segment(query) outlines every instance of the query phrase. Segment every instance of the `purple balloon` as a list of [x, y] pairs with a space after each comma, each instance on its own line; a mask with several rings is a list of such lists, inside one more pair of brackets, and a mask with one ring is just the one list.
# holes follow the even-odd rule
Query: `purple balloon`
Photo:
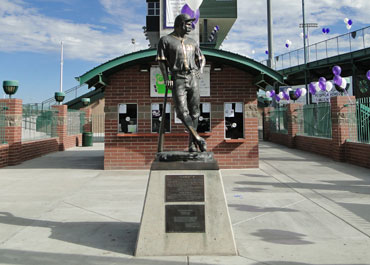
[[351, 26], [353, 23], [353, 22], [350, 18], [347, 23], [347, 24]]
[[271, 97], [274, 97], [276, 94], [274, 90], [271, 90], [270, 93], [271, 93]]
[[341, 86], [342, 82], [342, 77], [339, 75], [335, 75], [333, 79], [334, 82], [337, 86]]
[[268, 50], [266, 50], [265, 53], [267, 56], [269, 54]]
[[302, 95], [302, 91], [299, 87], [295, 92], [295, 97], [296, 95], [297, 99]]
[[326, 91], [326, 83], [322, 82], [319, 82], [319, 87], [322, 91]]
[[286, 43], [285, 46], [287, 48], [289, 48], [289, 44]]
[[336, 75], [340, 75], [341, 74], [341, 70], [342, 70], [340, 66], [337, 65], [333, 67], [332, 70], [333, 74]]
[[200, 12], [198, 8], [196, 11], [194, 11], [187, 5], [189, 4], [185, 4], [181, 10], [181, 13], [186, 14], [188, 14], [191, 18], [195, 18], [195, 19], [192, 23], [192, 27], [195, 28], [195, 25], [198, 21], [200, 16]]
[[311, 82], [309, 85], [309, 92], [313, 95], [317, 94], [316, 93], [316, 88], [315, 83]]
[[368, 80], [370, 80], [370, 69], [366, 74]]
[[285, 91], [283, 91], [283, 95], [284, 99], [289, 100], [290, 98], [289, 94]]
[[326, 83], [326, 79], [324, 77], [320, 77], [319, 79], [319, 83], [324, 83], [325, 84]]
[[326, 28], [326, 33], [327, 35], [330, 31], [330, 29], [328, 28]]
[[275, 100], [278, 102], [281, 100], [279, 96], [277, 95], [275, 95]]
[[322, 28], [322, 32], [325, 34], [326, 33], [326, 29], [324, 28]]

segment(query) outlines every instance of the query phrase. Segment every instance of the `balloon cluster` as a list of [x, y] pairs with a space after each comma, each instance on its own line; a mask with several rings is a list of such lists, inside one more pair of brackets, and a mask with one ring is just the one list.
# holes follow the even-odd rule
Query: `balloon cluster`
[[322, 33], [325, 34], [329, 34], [330, 30], [329, 28], [322, 28]]
[[[301, 39], [302, 37], [302, 40], [304, 35], [302, 31], [300, 34]], [[308, 38], [308, 35], [306, 33], [306, 38]]]
[[287, 89], [282, 91], [277, 94], [276, 94], [274, 90], [268, 91], [266, 93], [266, 97], [273, 98], [278, 102], [283, 99], [288, 100], [297, 100], [299, 97], [304, 96], [305, 96], [307, 92], [305, 88], [299, 88], [294, 91], [293, 92], [292, 88], [287, 88]]
[[351, 29], [353, 22], [351, 19], [345, 18], [344, 21], [345, 25], [346, 23], [346, 27], [349, 31]]
[[215, 38], [216, 34], [219, 30], [220, 29], [218, 25], [216, 25], [212, 31], [210, 35], [208, 40], [209, 42], [213, 42]]
[[292, 45], [292, 42], [290, 40], [286, 40], [285, 47], [288, 48]]
[[200, 14], [199, 8], [203, 1], [204, 0], [186, 0], [186, 4], [182, 7], [181, 12], [181, 13], [186, 14], [188, 14], [191, 18], [195, 18], [196, 19], [192, 22], [192, 26], [194, 30], [196, 24], [199, 20]]
[[345, 92], [347, 88], [347, 82], [345, 78], [343, 78], [340, 76], [341, 72], [341, 67], [339, 66], [334, 66], [332, 69], [332, 71], [334, 75], [333, 81], [336, 86], [334, 87], [336, 88], [338, 92]]
[[324, 77], [320, 77], [319, 81], [315, 83], [316, 82], [311, 82], [309, 85], [309, 92], [313, 95], [314, 95], [318, 92], [323, 91], [328, 93], [332, 90], [333, 86], [333, 84], [331, 81], [327, 81]]

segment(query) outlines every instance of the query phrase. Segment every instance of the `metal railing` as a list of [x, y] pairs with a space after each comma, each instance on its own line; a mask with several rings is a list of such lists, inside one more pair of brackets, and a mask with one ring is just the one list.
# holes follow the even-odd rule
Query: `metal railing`
[[356, 100], [356, 103], [346, 105], [348, 108], [348, 120], [349, 136], [348, 141], [364, 143], [370, 144], [370, 98], [361, 98]]
[[[307, 46], [307, 63], [331, 57], [364, 49], [370, 47], [370, 26], [351, 32], [332, 38]], [[274, 57], [274, 70], [280, 70], [304, 64], [304, 47], [296, 50], [279, 55]], [[267, 60], [265, 60], [260, 63], [267, 65]]]
[[5, 132], [5, 115], [7, 108], [7, 106], [5, 102], [0, 102], [0, 145], [6, 143]]
[[21, 108], [23, 108], [22, 113], [22, 141], [27, 141], [43, 139], [49, 138], [57, 136], [56, 130], [57, 126], [57, 111], [52, 109], [47, 109], [43, 108], [40, 104], [26, 104]]
[[304, 105], [299, 109], [297, 111], [298, 135], [311, 136], [318, 137], [331, 138], [332, 136], [331, 108], [330, 103], [319, 103], [317, 104]]
[[69, 108], [67, 116], [67, 134], [70, 135], [74, 135], [79, 134], [83, 132], [83, 127], [85, 123], [85, 113], [81, 111], [75, 110], [70, 110]]
[[[64, 102], [67, 102], [76, 98], [79, 96], [80, 96], [85, 93], [87, 93], [87, 91], [82, 91], [81, 93], [82, 88], [87, 88], [87, 85], [85, 84], [81, 84], [83, 85], [78, 85], [69, 89], [65, 91], [65, 97]], [[59, 103], [54, 99], [56, 98], [52, 97], [44, 101], [40, 104], [46, 108], [48, 108], [53, 105], [57, 105]]]
[[286, 134], [288, 133], [287, 120], [287, 115], [286, 108], [284, 107], [280, 107], [271, 111], [270, 112], [270, 132], [277, 133]]

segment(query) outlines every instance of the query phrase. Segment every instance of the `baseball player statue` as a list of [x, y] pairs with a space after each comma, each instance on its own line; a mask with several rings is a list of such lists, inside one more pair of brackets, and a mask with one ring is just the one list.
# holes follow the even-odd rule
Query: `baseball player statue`
[[[174, 31], [168, 35], [161, 38], [158, 45], [157, 54], [157, 58], [167, 89], [172, 89], [172, 96], [174, 103], [177, 116], [182, 122], [189, 132], [189, 152], [197, 152], [197, 147], [201, 152], [205, 152], [207, 148], [206, 141], [197, 134], [198, 119], [200, 112], [199, 106], [200, 102], [200, 94], [198, 84], [199, 77], [203, 70], [205, 63], [205, 58], [201, 52], [198, 43], [193, 39], [186, 36], [192, 31], [192, 23], [195, 19], [186, 14], [181, 14], [176, 17], [174, 25]], [[171, 80], [168, 76], [171, 75]]]

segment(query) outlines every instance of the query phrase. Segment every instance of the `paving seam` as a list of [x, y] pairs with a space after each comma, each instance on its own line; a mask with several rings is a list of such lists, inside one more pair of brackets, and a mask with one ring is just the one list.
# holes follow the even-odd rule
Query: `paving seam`
[[[314, 190], [310, 189], [311, 193], [307, 192], [303, 193], [298, 190], [282, 180], [277, 176], [270, 174], [271, 171], [262, 168], [264, 164], [272, 168], [276, 171], [280, 173], [283, 177], [287, 177], [296, 183], [302, 183], [291, 177], [283, 172], [278, 168], [263, 160], [259, 160], [262, 162], [261, 168], [260, 166], [261, 171], [275, 179], [280, 183], [288, 187], [297, 193], [332, 215], [367, 237], [370, 238], [370, 233], [363, 230], [368, 230], [365, 228], [357, 227], [348, 220], [346, 219], [357, 219], [356, 221], [357, 223], [359, 218], [362, 222], [364, 220], [356, 216], [356, 217], [350, 212], [344, 208], [340, 206], [329, 198], [325, 196]], [[335, 213], [335, 209], [341, 211], [339, 212], [344, 212], [344, 216], [349, 216], [346, 218], [342, 217]], [[313, 195], [313, 194], [319, 197], [318, 201], [314, 201], [316, 200], [308, 195]], [[327, 207], [334, 208], [334, 209], [328, 209]], [[323, 205], [321, 204], [326, 204], [327, 208]]]

